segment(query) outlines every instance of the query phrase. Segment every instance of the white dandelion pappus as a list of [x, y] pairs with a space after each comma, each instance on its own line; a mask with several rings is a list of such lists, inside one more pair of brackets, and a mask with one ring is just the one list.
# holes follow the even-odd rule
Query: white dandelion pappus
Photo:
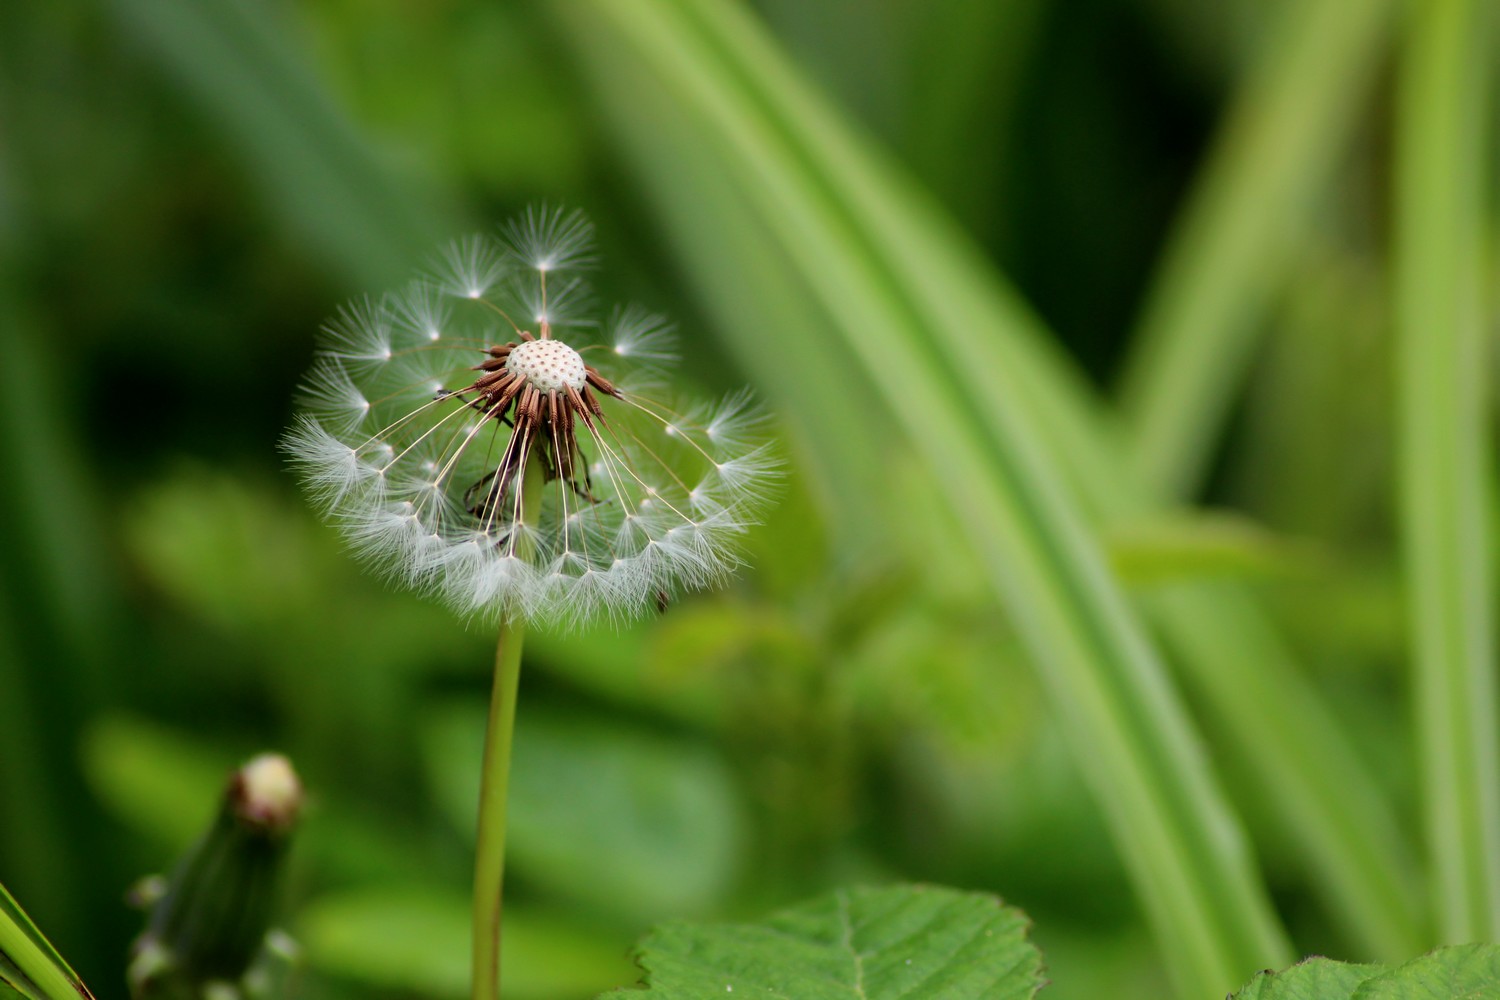
[[576, 271], [591, 260], [590, 228], [581, 214], [544, 209], [530, 211], [495, 239], [470, 238], [452, 246], [437, 272], [392, 295], [347, 306], [327, 328], [326, 342], [302, 389], [300, 418], [283, 443], [313, 499], [363, 556], [391, 577], [438, 596], [465, 615], [509, 615], [561, 624], [638, 615], [674, 591], [712, 586], [737, 565], [736, 542], [755, 518], [778, 474], [762, 414], [743, 392], [712, 406], [677, 408], [657, 398], [670, 351], [670, 327], [659, 317], [633, 307], [615, 310], [602, 324], [588, 314], [588, 288]]

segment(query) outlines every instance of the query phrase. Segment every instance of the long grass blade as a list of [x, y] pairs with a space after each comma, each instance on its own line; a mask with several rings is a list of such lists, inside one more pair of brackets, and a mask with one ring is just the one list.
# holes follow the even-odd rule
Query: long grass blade
[[1121, 403], [1136, 464], [1146, 481], [1174, 496], [1190, 496], [1199, 486], [1249, 360], [1272, 292], [1297, 267], [1297, 237], [1311, 222], [1310, 204], [1350, 139], [1360, 102], [1367, 96], [1383, 51], [1393, 0], [1300, 0], [1282, 5], [1284, 22], [1270, 37], [1230, 111], [1173, 234], [1143, 308], [1121, 381]]
[[[982, 419], [969, 398], [951, 388], [962, 381], [945, 354], [931, 347], [925, 301], [911, 275], [893, 271], [816, 172], [786, 167], [802, 153], [762, 102], [768, 95], [735, 73], [767, 79], [756, 62], [773, 57], [740, 14], [717, 3], [665, 4], [651, 2], [622, 7], [605, 3], [568, 7], [571, 28], [596, 62], [623, 51], [663, 76], [669, 89], [709, 119], [783, 248], [827, 298], [844, 344], [905, 430], [908, 441], [920, 448], [991, 565], [995, 584], [1037, 659], [1102, 804], [1114, 824], [1148, 910], [1171, 949], [1172, 966], [1185, 996], [1222, 990], [1252, 968], [1289, 953], [1228, 808], [1212, 782], [1195, 736], [1157, 660], [1105, 568], [1096, 544], [1039, 445], [1041, 438], [1023, 406], [1002, 404]], [[993, 399], [1014, 400], [1019, 391], [1014, 372], [990, 372]]]
[[1402, 54], [1396, 138], [1396, 313], [1398, 329], [1399, 479], [1401, 522], [1414, 642], [1414, 674], [1425, 818], [1439, 928], [1443, 942], [1491, 940], [1500, 932], [1500, 750], [1497, 745], [1492, 539], [1488, 521], [1490, 456], [1485, 383], [1491, 370], [1480, 281], [1483, 272], [1488, 113], [1484, 100], [1484, 3], [1473, 0], [1434, 0], [1412, 7], [1413, 18]]
[[[58, 902], [76, 898], [87, 881], [110, 868], [99, 863], [99, 831], [70, 819], [84, 803], [86, 794], [72, 764], [73, 734], [67, 721], [86, 717], [107, 698], [113, 683], [110, 643], [119, 615], [109, 590], [112, 566], [101, 517], [95, 505], [77, 435], [59, 403], [65, 396], [50, 347], [65, 338], [48, 337], [19, 277], [27, 246], [0, 238], [0, 330], [4, 330], [6, 362], [0, 365], [0, 448], [12, 466], [0, 483], [0, 521], [8, 525], [6, 545], [0, 546], [0, 783], [6, 799], [0, 810], [0, 857], [26, 858], [26, 866], [7, 875], [18, 891]], [[90, 922], [74, 908], [60, 907], [47, 916], [55, 931], [78, 939]]]

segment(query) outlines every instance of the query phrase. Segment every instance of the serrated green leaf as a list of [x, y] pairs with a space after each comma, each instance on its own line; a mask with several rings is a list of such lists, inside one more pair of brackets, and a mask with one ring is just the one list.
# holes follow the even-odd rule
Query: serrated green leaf
[[[1004, 1000], [1033, 997], [1042, 984], [1040, 952], [1027, 940], [1028, 919], [990, 896], [934, 887], [848, 888], [776, 915], [761, 923], [716, 926], [675, 923], [656, 929], [644, 940], [637, 959], [647, 976], [645, 996], [662, 1000], [699, 1000], [707, 996], [732, 995], [735, 999], [796, 997], [800, 1000], [880, 1000], [919, 996], [927, 1000]], [[619, 990], [605, 996], [622, 1000], [642, 995], [637, 991]]]
[[1317, 956], [1280, 972], [1263, 972], [1233, 996], [1231, 1000], [1472, 1000], [1500, 996], [1500, 944], [1473, 944], [1440, 949], [1396, 967], [1342, 963]]
[[1363, 984], [1354, 994], [1354, 1000], [1479, 1000], [1500, 995], [1500, 944], [1472, 944], [1444, 948], [1410, 961]]
[[1360, 985], [1383, 971], [1384, 967], [1376, 965], [1352, 964], [1315, 956], [1280, 972], [1267, 971], [1259, 974], [1246, 986], [1234, 995], [1233, 1000], [1349, 1000]]

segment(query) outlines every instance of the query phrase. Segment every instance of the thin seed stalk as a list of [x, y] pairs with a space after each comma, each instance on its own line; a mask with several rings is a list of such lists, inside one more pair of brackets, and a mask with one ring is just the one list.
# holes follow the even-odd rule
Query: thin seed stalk
[[472, 997], [476, 1000], [499, 1000], [500, 938], [510, 762], [521, 655], [526, 625], [508, 616], [501, 625], [486, 735], [482, 773], [473, 908]]
[[[521, 659], [526, 627], [520, 617], [507, 613], [500, 625], [482, 765], [473, 901], [471, 995], [474, 1000], [501, 1000], [500, 979], [502, 908], [509, 779]], [[544, 474], [533, 450], [523, 474], [521, 508], [523, 519], [537, 509]]]

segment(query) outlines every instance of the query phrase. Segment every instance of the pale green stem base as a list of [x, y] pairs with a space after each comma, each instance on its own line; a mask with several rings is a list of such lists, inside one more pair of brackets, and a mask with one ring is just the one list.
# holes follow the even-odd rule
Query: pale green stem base
[[508, 618], [501, 624], [487, 728], [482, 771], [473, 902], [472, 1000], [500, 1000], [500, 941], [509, 777], [521, 656], [526, 625]]

